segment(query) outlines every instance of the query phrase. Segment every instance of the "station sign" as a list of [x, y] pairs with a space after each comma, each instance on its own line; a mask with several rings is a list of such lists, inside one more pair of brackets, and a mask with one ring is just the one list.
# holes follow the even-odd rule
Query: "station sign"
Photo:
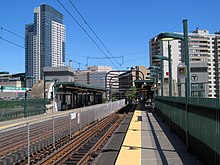
[[76, 117], [76, 113], [71, 113], [71, 119], [75, 119]]
[[26, 92], [29, 88], [16, 87], [10, 86], [0, 86], [0, 91], [3, 92]]

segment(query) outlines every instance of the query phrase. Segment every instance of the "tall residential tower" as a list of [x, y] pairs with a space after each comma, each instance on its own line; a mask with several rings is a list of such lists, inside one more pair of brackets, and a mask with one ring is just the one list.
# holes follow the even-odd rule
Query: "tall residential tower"
[[65, 25], [63, 25], [63, 15], [55, 9], [48, 5], [44, 4], [34, 9], [34, 24], [27, 24], [25, 27], [25, 73], [27, 78], [31, 76], [35, 79], [26, 79], [27, 85], [30, 88], [34, 83], [39, 81], [39, 80], [43, 79], [43, 67], [54, 67], [65, 66], [65, 29]]

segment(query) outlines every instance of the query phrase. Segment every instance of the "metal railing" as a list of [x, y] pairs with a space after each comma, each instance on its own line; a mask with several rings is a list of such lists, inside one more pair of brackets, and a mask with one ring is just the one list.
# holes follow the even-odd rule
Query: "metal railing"
[[[1, 100], [0, 103], [0, 121], [4, 121], [18, 118], [31, 116], [35, 115], [42, 114], [45, 112], [44, 109], [44, 99], [26, 99], [22, 100]], [[48, 100], [45, 101], [48, 102]]]
[[[220, 108], [219, 99], [209, 98], [189, 98], [187, 105], [185, 97], [159, 97], [159, 96], [155, 98], [155, 109], [157, 113], [161, 116], [162, 120], [166, 122], [169, 126], [171, 130], [177, 134], [184, 143], [188, 145], [188, 150], [198, 156], [200, 160], [204, 162], [204, 164], [220, 164], [220, 113], [219, 106]], [[186, 143], [187, 139], [189, 141]]]

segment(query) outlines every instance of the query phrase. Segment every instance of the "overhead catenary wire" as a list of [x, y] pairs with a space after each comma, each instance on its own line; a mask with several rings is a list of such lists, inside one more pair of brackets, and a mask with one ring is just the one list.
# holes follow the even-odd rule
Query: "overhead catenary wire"
[[[106, 59], [108, 57], [87, 57], [87, 61], [86, 65], [88, 65], [88, 60], [91, 59]], [[109, 57], [112, 58], [122, 58], [122, 65], [124, 61], [124, 56], [120, 56], [118, 57]]]
[[7, 32], [12, 34], [20, 38], [25, 39], [24, 37], [13, 32], [5, 28], [1, 27], [0, 28], [2, 30], [8, 31]]
[[87, 67], [87, 65], [83, 63], [79, 62], [75, 60], [73, 60], [70, 58], [68, 58], [70, 57], [66, 55], [66, 59], [67, 57], [70, 61], [71, 60], [79, 65], [79, 68], [78, 68], [80, 71], [80, 66], [82, 65], [86, 67]]
[[69, 11], [60, 1], [61, 0], [57, 0], [58, 2], [63, 8], [70, 16], [77, 24], [85, 33], [96, 46], [109, 60], [117, 69], [119, 69], [112, 61], [106, 54], [102, 49], [97, 43], [91, 36], [82, 26], [73, 16]]
[[179, 23], [175, 25], [166, 31], [168, 31], [168, 32], [173, 30], [177, 27], [183, 24], [181, 23], [183, 22], [179, 22]]
[[82, 19], [84, 22], [92, 32], [102, 45], [111, 56], [120, 66], [124, 63], [120, 64], [112, 54], [105, 44], [104, 43], [93, 29], [85, 19], [74, 4], [73, 4], [71, 0], [69, 0], [70, 3]]
[[0, 38], [0, 39], [4, 41], [17, 46], [21, 48], [25, 49], [25, 47], [20, 45], [8, 40], [1, 37]]
[[[19, 47], [25, 49], [25, 47], [14, 42], [4, 38], [1, 36], [0, 35], [0, 39], [4, 41]], [[22, 36], [11, 31], [5, 28], [1, 27], [0, 26], [1, 32], [3, 30], [12, 34], [23, 39], [25, 38], [23, 37]]]

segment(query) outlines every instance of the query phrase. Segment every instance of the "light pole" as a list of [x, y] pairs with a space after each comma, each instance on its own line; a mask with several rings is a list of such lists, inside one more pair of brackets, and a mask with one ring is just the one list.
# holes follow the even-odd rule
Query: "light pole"
[[[190, 82], [190, 64], [189, 53], [188, 36], [188, 29], [187, 20], [183, 20], [183, 35], [176, 33], [160, 33], [157, 37], [158, 40], [168, 40], [179, 39], [183, 41], [184, 43], [185, 64], [187, 68], [186, 85], [186, 96], [185, 94], [186, 102], [186, 107], [185, 116], [186, 128], [185, 126], [186, 132], [186, 145], [188, 150], [188, 119], [187, 114], [188, 116], [188, 105], [189, 99], [191, 95]], [[168, 50], [169, 52], [169, 48], [168, 46]]]
[[163, 62], [164, 60], [168, 61], [169, 59], [168, 58], [164, 56], [156, 55], [157, 56], [153, 56], [152, 59], [153, 62], [161, 62], [160, 66], [161, 74], [161, 96], [163, 96], [164, 81], [164, 73]]
[[161, 70], [161, 68], [157, 66], [151, 66], [147, 69], [151, 70], [155, 70], [156, 72], [156, 89], [157, 87], [156, 91], [156, 95], [158, 95], [158, 70]]
[[169, 97], [173, 96], [172, 95], [172, 86], [173, 88], [172, 81], [172, 69], [171, 54], [171, 46], [168, 40], [168, 55], [169, 61], [168, 59], [169, 65], [169, 86], [170, 84], [169, 91]]
[[169, 70], [169, 108], [170, 106], [169, 111], [169, 125], [171, 130], [172, 130], [171, 123], [171, 105], [172, 89], [172, 65], [171, 52], [171, 48], [170, 41], [177, 39], [175, 40], [184, 40], [184, 38], [182, 34], [166, 32], [167, 33], [161, 33], [157, 36], [157, 40], [168, 41], [168, 54]]
[[187, 20], [183, 20], [183, 24], [184, 38], [184, 46], [185, 50], [184, 48], [185, 54], [185, 64], [187, 68], [186, 71], [187, 69], [186, 84], [186, 96], [188, 102], [188, 98], [191, 96], [190, 92], [191, 94], [190, 83], [190, 64], [189, 53], [188, 38], [188, 31], [187, 24]]
[[161, 33], [157, 36], [157, 40], [168, 41], [168, 54], [169, 70], [169, 97], [173, 96], [172, 95], [172, 65], [171, 52], [171, 48], [170, 41], [175, 40], [184, 40], [184, 38], [182, 34], [175, 33], [165, 32], [166, 33]]
[[186, 109], [185, 114], [186, 126], [185, 130], [186, 128], [186, 141], [187, 151], [189, 148], [189, 144], [188, 140], [189, 142], [188, 127], [188, 107], [189, 97], [191, 96], [190, 81], [190, 63], [189, 54], [188, 37], [188, 31], [187, 20], [183, 20], [183, 24], [184, 38], [185, 55], [185, 64], [187, 68], [186, 85]]
[[45, 72], [44, 74], [43, 85], [44, 83], [43, 87], [44, 101], [44, 110], [43, 110], [45, 115], [46, 111], [46, 85]]

